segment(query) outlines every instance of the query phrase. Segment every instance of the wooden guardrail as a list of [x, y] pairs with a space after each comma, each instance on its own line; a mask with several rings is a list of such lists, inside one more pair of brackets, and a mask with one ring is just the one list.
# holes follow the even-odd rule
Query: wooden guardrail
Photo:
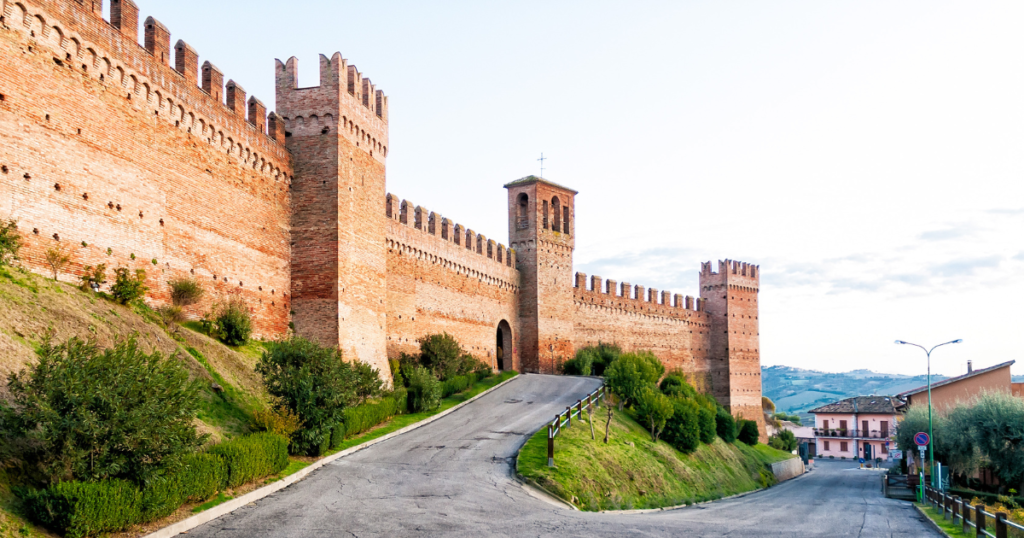
[[[950, 519], [953, 524], [959, 523], [964, 534], [970, 534], [970, 529], [974, 529], [974, 536], [978, 537], [1007, 538], [1009, 529], [1024, 531], [1024, 527], [1007, 519], [1007, 514], [1003, 512], [991, 513], [984, 510], [984, 504], [971, 506], [970, 502], [956, 496], [952, 496], [929, 486], [925, 486], [925, 502], [931, 505], [942, 514], [943, 519]], [[989, 531], [990, 526], [994, 532]]]
[[577, 401], [574, 405], [567, 407], [565, 412], [559, 413], [548, 425], [548, 441], [547, 445], [548, 459], [548, 467], [554, 467], [554, 441], [556, 436], [560, 433], [562, 428], [570, 428], [573, 417], [581, 417], [585, 409], [588, 410], [593, 406], [598, 405], [607, 395], [606, 387], [602, 386], [582, 399]]

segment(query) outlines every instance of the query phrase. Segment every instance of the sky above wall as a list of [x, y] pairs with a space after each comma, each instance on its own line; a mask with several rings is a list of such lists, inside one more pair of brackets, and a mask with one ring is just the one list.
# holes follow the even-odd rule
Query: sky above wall
[[153, 15], [200, 54], [274, 109], [274, 58], [298, 57], [300, 86], [318, 85], [318, 54], [338, 51], [390, 97], [388, 190], [507, 244], [506, 182], [540, 172], [537, 158], [546, 155], [544, 177], [578, 190], [576, 271], [697, 296], [699, 262], [729, 258], [761, 265], [761, 363], [838, 371], [860, 368], [913, 375], [925, 371], [924, 352], [892, 343], [897, 338], [930, 345], [962, 337], [965, 343], [936, 350], [932, 371], [948, 375], [962, 374], [969, 358], [977, 368], [1016, 358], [1015, 374], [1024, 373], [1024, 278], [1024, 31], [1024, 2], [863, 1], [859, 2], [699, 2], [521, 1], [515, 2], [138, 0], [143, 17]]

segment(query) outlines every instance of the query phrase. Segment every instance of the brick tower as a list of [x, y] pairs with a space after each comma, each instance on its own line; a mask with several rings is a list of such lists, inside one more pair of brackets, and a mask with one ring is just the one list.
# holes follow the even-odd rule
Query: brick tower
[[712, 270], [711, 262], [702, 263], [700, 278], [700, 292], [711, 321], [711, 337], [709, 357], [714, 396], [734, 414], [758, 422], [763, 441], [767, 440], [761, 401], [761, 381], [759, 351], [758, 295], [759, 291], [759, 266], [733, 261], [720, 261], [717, 273]]
[[385, 164], [388, 141], [387, 97], [336, 53], [332, 58], [320, 56], [320, 86], [297, 88], [298, 61], [293, 57], [286, 63], [276, 62], [277, 111], [284, 118], [286, 144], [294, 159], [294, 177], [292, 185], [292, 253], [291, 264], [294, 324], [297, 333], [329, 346], [341, 346], [346, 360], [358, 359], [377, 368], [385, 379], [391, 378], [386, 356], [386, 329]]
[[578, 192], [534, 176], [530, 176], [505, 185], [508, 190], [510, 243], [515, 250], [521, 281], [521, 291], [519, 295], [519, 318], [520, 322], [519, 351], [522, 368], [525, 372], [555, 373], [563, 361], [572, 358], [575, 351], [572, 339], [573, 331], [573, 289], [572, 276], [575, 227], [574, 197]]

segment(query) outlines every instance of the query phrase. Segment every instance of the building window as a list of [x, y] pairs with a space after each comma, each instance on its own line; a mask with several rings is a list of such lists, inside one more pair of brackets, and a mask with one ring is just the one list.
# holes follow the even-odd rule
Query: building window
[[569, 207], [565, 206], [563, 209], [563, 233], [568, 234], [570, 233], [570, 224]]
[[848, 443], [846, 442], [840, 442], [840, 451], [843, 452], [847, 452], [848, 450]]
[[[824, 450], [826, 451], [830, 450], [830, 442], [826, 440], [825, 442], [824, 440]], [[827, 424], [827, 421], [826, 422]]]
[[549, 226], [548, 219], [548, 201], [544, 200], [542, 205], [543, 221], [543, 228], [547, 230]]
[[556, 232], [561, 232], [561, 204], [557, 196], [552, 199], [551, 205], [552, 203], [553, 215], [552, 230]]
[[529, 198], [526, 193], [521, 193], [518, 198], [517, 205], [518, 205], [517, 218], [517, 229], [522, 230], [527, 229], [529, 225], [529, 219], [528, 210]]

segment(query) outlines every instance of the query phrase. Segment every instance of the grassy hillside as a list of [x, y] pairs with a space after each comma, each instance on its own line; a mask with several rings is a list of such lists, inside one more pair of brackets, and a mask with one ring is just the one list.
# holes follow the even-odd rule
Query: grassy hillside
[[603, 443], [606, 410], [602, 409], [595, 417], [594, 424], [597, 440], [591, 440], [588, 422], [576, 422], [556, 439], [555, 468], [547, 467], [547, 429], [542, 429], [528, 441], [519, 454], [518, 470], [521, 475], [584, 510], [634, 509], [673, 506], [715, 499], [772, 485], [774, 478], [764, 464], [785, 460], [795, 456], [760, 444], [753, 447], [741, 443], [727, 444], [718, 437], [712, 445], [703, 445], [693, 454], [682, 454], [663, 441], [652, 442], [649, 432], [624, 412], [616, 412], [611, 423], [611, 436], [608, 444]]
[[[256, 341], [240, 348], [230, 348], [202, 334], [185, 328], [165, 327], [151, 310], [145, 307], [131, 307], [119, 305], [65, 283], [60, 283], [16, 268], [0, 267], [0, 398], [6, 397], [7, 374], [21, 370], [35, 361], [35, 350], [47, 333], [58, 342], [76, 336], [95, 339], [103, 348], [112, 346], [116, 338], [134, 334], [147, 352], [157, 351], [177, 357], [195, 378], [202, 380], [201, 407], [197, 422], [199, 431], [211, 434], [211, 442], [217, 442], [246, 432], [253, 411], [266, 405], [267, 398], [254, 367], [263, 346]], [[49, 536], [16, 515], [12, 509], [15, 502], [5, 470], [0, 467], [0, 536]], [[215, 392], [214, 382], [224, 390]]]

